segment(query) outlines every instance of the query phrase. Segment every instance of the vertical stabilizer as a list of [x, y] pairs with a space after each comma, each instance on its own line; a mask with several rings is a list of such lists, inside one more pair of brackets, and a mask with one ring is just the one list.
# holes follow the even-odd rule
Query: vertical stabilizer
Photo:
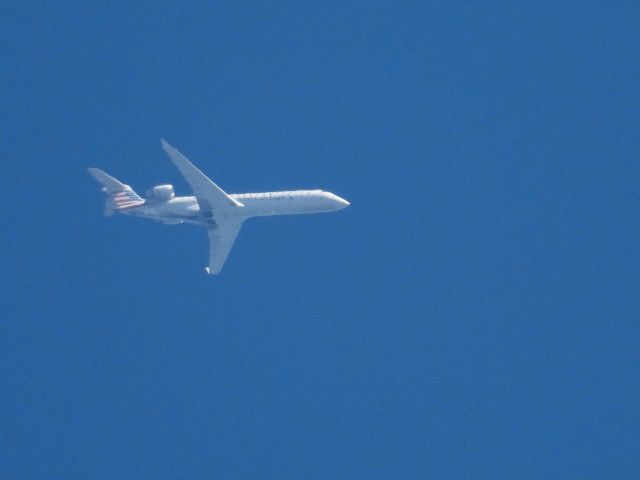
[[88, 172], [103, 186], [103, 190], [107, 196], [105, 203], [105, 208], [104, 212], [105, 216], [111, 216], [117, 211], [122, 211], [141, 206], [146, 202], [140, 197], [130, 186], [122, 183], [118, 180], [110, 176], [101, 170], [96, 168], [88, 168]]

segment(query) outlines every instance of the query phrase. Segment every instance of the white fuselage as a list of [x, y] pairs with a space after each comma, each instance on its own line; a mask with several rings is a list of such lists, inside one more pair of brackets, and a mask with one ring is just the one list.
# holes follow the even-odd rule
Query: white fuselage
[[242, 207], [231, 206], [203, 212], [194, 196], [175, 197], [169, 201], [157, 203], [147, 201], [142, 205], [121, 212], [125, 214], [135, 216], [155, 219], [169, 224], [186, 222], [205, 225], [215, 224], [216, 220], [233, 218], [243, 220], [251, 217], [294, 214], [321, 213], [339, 210], [348, 206], [349, 202], [329, 192], [321, 190], [300, 190], [296, 191], [287, 191], [237, 194], [228, 195], [240, 203]]

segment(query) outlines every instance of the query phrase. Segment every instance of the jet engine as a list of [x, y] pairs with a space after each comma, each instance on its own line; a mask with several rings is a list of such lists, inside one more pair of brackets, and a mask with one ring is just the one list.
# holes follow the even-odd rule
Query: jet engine
[[154, 187], [146, 192], [146, 197], [156, 203], [163, 203], [169, 201], [175, 197], [174, 189], [172, 185], [166, 184], [168, 185], [159, 185]]

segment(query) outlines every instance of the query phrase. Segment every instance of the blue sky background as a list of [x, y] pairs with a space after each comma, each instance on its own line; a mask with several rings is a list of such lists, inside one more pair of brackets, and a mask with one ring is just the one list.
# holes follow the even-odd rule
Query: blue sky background
[[[252, 3], [63, 2], [50, 6], [3, 2], [0, 38], [2, 221], [0, 468], [3, 478], [234, 478], [379, 479], [402, 478], [636, 478], [640, 470], [639, 279], [639, 6], [631, 2], [418, 2]], [[102, 196], [85, 168], [97, 165], [141, 191], [169, 181], [184, 195], [189, 189], [159, 147], [164, 136], [229, 192], [322, 187], [352, 201], [351, 208], [329, 215], [259, 219], [246, 223], [221, 277], [206, 278], [206, 232], [189, 226], [168, 227], [124, 217], [102, 218]]]

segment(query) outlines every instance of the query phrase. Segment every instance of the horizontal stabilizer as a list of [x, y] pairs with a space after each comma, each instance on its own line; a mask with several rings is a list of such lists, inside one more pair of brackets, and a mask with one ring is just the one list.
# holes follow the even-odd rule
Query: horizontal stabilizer
[[89, 168], [88, 171], [105, 189], [106, 192], [111, 193], [124, 190], [126, 185], [117, 180], [98, 168]]

